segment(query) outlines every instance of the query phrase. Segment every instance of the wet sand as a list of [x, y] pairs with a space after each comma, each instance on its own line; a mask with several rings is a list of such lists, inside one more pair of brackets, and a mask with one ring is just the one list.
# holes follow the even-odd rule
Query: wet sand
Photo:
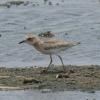
[[97, 90], [100, 90], [100, 67], [99, 65], [79, 66], [75, 66], [67, 65], [66, 68], [66, 72], [62, 72], [62, 67], [60, 66], [58, 66], [51, 68], [48, 72], [44, 70], [46, 69], [41, 67], [37, 68], [33, 67], [25, 68], [0, 68], [0, 90], [16, 90], [33, 89], [50, 89], [54, 91], [74, 90], [89, 91], [93, 92]]

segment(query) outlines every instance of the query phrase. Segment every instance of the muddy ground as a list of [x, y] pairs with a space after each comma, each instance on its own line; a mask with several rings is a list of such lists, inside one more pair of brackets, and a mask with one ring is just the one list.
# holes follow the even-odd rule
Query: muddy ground
[[50, 89], [55, 91], [72, 90], [93, 91], [100, 90], [100, 66], [96, 65], [86, 66], [73, 66], [69, 65], [67, 66], [66, 67], [66, 71], [64, 72], [60, 71], [62, 70], [62, 67], [57, 66], [52, 68], [48, 71], [44, 70], [46, 69], [42, 67], [36, 68], [37, 67], [21, 68], [0, 68], [0, 90], [5, 90], [28, 89]]

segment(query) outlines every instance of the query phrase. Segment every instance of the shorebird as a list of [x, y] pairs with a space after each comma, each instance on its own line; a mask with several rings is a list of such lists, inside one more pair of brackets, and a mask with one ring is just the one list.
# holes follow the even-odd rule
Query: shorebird
[[62, 51], [66, 51], [65, 50], [76, 45], [80, 44], [80, 42], [67, 41], [61, 40], [51, 39], [53, 38], [50, 39], [46, 38], [48, 39], [44, 38], [46, 39], [41, 39], [41, 38], [35, 35], [31, 35], [33, 34], [29, 35], [28, 35], [26, 39], [18, 43], [21, 44], [22, 43], [26, 43], [35, 47], [35, 49], [42, 53], [43, 54], [49, 55], [50, 57], [50, 62], [47, 68], [47, 71], [51, 65], [53, 60], [52, 59], [52, 55], [54, 55], [58, 56], [58, 57], [60, 60], [62, 64], [63, 69], [65, 72], [65, 67], [61, 56], [58, 54]]

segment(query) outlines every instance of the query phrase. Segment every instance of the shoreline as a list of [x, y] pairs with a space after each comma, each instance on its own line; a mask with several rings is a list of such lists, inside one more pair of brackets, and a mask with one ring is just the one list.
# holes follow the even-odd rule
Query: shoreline
[[100, 90], [100, 65], [85, 65], [81, 66], [71, 65], [66, 65], [66, 72], [62, 72], [62, 66], [57, 66], [53, 67], [48, 71], [44, 70], [47, 69], [42, 67], [34, 68], [36, 67], [20, 68], [9, 68], [1, 67], [0, 70], [0, 91], [5, 90], [17, 90], [36, 89], [49, 89], [53, 91], [63, 91], [72, 90], [89, 91], [93, 91]]

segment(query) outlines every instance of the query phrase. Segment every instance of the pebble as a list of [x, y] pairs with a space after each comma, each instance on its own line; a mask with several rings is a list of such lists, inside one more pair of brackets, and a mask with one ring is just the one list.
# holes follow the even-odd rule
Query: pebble
[[69, 78], [69, 75], [67, 74], [57, 74], [56, 77], [56, 79], [61, 78]]

